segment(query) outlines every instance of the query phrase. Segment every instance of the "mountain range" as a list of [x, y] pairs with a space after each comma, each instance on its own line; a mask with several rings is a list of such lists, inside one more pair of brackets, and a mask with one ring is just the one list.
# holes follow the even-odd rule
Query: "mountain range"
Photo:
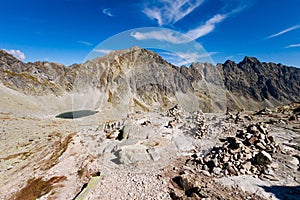
[[117, 107], [123, 111], [136, 110], [148, 111], [153, 110], [164, 110], [179, 103], [185, 110], [190, 111], [201, 109], [206, 112], [213, 112], [238, 109], [255, 110], [270, 106], [275, 106], [300, 101], [300, 69], [279, 64], [262, 62], [253, 57], [246, 57], [239, 64], [229, 60], [222, 64], [215, 65], [208, 63], [192, 63], [189, 67], [183, 66], [178, 67], [169, 63], [159, 55], [151, 51], [137, 47], [123, 50], [113, 51], [105, 56], [89, 60], [81, 64], [74, 64], [68, 67], [61, 64], [46, 62], [23, 63], [4, 51], [0, 49], [0, 80], [4, 86], [31, 96], [47, 96], [52, 95], [59, 97], [69, 94], [73, 95], [73, 106], [75, 110], [85, 109], [100, 110], [106, 107]]

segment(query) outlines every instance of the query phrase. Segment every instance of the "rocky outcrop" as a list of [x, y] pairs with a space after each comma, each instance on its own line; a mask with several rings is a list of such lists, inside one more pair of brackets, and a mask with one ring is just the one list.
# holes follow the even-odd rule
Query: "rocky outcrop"
[[72, 85], [73, 81], [65, 74], [69, 73], [70, 69], [61, 64], [46, 62], [24, 63], [15, 58], [11, 55], [4, 51], [0, 50], [0, 81], [6, 86], [10, 88], [21, 92], [30, 95], [35, 95], [39, 96], [53, 94], [59, 96], [63, 94], [63, 92], [72, 90]]
[[72, 92], [80, 95], [74, 97], [75, 109], [93, 109], [100, 110], [106, 107], [119, 107], [118, 112], [134, 110], [148, 111], [153, 110], [165, 110], [177, 104], [181, 105], [186, 111], [195, 111], [200, 109], [205, 112], [212, 111], [225, 111], [227, 106], [231, 109], [258, 109], [268, 106], [275, 106], [292, 102], [299, 101], [300, 85], [300, 69], [279, 64], [259, 62], [256, 58], [248, 57], [238, 64], [232, 61], [227, 61], [223, 64], [213, 65], [209, 63], [194, 63], [189, 67], [177, 67], [167, 62], [156, 53], [136, 47], [130, 49], [114, 51], [107, 55], [81, 64], [75, 64], [69, 67], [55, 63], [45, 62], [23, 63], [4, 51], [0, 51], [0, 80], [5, 86], [29, 95], [39, 96], [53, 94], [57, 96]]
[[[300, 85], [300, 68], [288, 67], [281, 64], [259, 62], [256, 58], [250, 57], [245, 57], [243, 61], [238, 64], [232, 61], [227, 61], [223, 64], [219, 64], [220, 69], [222, 67], [224, 83], [229, 93], [228, 98], [229, 102], [232, 102], [232, 106], [243, 107], [253, 109], [257, 109], [256, 104], [259, 108], [266, 106], [272, 106], [292, 102], [299, 101]], [[253, 104], [249, 103], [253, 101]]]

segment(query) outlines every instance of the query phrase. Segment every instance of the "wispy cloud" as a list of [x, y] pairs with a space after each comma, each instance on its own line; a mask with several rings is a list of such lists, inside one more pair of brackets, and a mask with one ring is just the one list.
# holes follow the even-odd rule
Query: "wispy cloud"
[[143, 11], [150, 19], [155, 20], [156, 20], [159, 25], [160, 26], [173, 24], [182, 19], [193, 11], [198, 7], [205, 1], [203, 0], [159, 0], [152, 4], [148, 4], [144, 10]]
[[143, 32], [133, 32], [132, 31], [131, 36], [137, 40], [150, 40], [152, 39], [160, 41], [169, 42], [175, 44], [186, 43], [193, 40], [187, 37], [182, 34], [178, 34], [178, 33], [167, 29], [163, 30], [159, 29], [157, 31]]
[[187, 43], [203, 36], [206, 35], [214, 30], [217, 23], [219, 23], [224, 20], [227, 16], [225, 15], [217, 14], [205, 22], [205, 24], [201, 25], [200, 26], [196, 28], [191, 30], [184, 34], [179, 34], [175, 32], [167, 30], [162, 30], [147, 32], [132, 32], [131, 35], [133, 37], [137, 40], [145, 40], [154, 39], [156, 40], [169, 42], [175, 44]]
[[170, 62], [175, 65], [181, 66], [182, 65], [188, 65], [194, 62], [199, 62], [199, 60], [204, 58], [208, 58], [213, 55], [220, 53], [218, 52], [213, 52], [201, 53], [201, 54], [198, 52], [162, 52], [163, 56]]
[[78, 43], [88, 46], [92, 46], [95, 45], [91, 43], [86, 41], [77, 41]]
[[5, 50], [6, 52], [12, 55], [16, 58], [22, 61], [24, 61], [26, 58], [25, 54], [21, 51], [19, 50], [9, 49], [11, 50]]
[[194, 29], [187, 32], [186, 35], [193, 40], [194, 40], [203, 36], [206, 35], [214, 30], [216, 25], [217, 24], [223, 21], [227, 16], [228, 15], [222, 14], [218, 14], [206, 21], [204, 25], [201, 25]]
[[102, 12], [103, 14], [108, 16], [111, 17], [116, 16], [113, 14], [112, 13], [110, 8], [106, 8], [102, 10]]
[[266, 38], [267, 39], [273, 38], [284, 34], [289, 32], [300, 28], [300, 25], [296, 25], [294, 26], [293, 26], [284, 30], [281, 31], [277, 33], [271, 35]]
[[289, 48], [300, 47], [300, 43], [298, 44], [292, 44], [285, 47], [285, 48]]
[[[225, 4], [222, 12], [216, 14], [197, 27], [186, 32], [182, 34], [175, 34], [170, 31], [161, 31], [163, 30], [148, 32], [134, 32], [130, 35], [138, 40], [142, 40], [153, 39], [161, 41], [165, 41], [176, 44], [185, 43], [189, 42], [204, 36], [214, 31], [217, 25], [222, 22], [227, 18], [232, 16], [242, 11], [246, 8], [250, 6], [249, 2], [244, 0], [232, 1], [227, 0], [223, 2]], [[164, 6], [160, 7], [147, 7], [143, 12], [151, 19], [157, 20], [157, 21], [160, 26], [165, 25], [172, 25], [176, 22], [183, 19], [187, 15], [193, 11], [202, 4], [205, 0], [196, 0], [192, 1], [186, 0], [157, 0]], [[235, 4], [231, 3], [235, 2]], [[227, 8], [230, 7], [230, 9]]]
[[92, 51], [104, 54], [107, 54], [111, 52], [112, 51], [114, 50], [106, 49], [97, 49]]

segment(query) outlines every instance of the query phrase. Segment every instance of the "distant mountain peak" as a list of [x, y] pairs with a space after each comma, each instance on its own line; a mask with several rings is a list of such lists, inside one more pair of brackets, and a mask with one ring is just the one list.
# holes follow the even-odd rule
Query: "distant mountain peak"
[[257, 58], [253, 57], [245, 56], [242, 62], [240, 63], [259, 63], [259, 60]]

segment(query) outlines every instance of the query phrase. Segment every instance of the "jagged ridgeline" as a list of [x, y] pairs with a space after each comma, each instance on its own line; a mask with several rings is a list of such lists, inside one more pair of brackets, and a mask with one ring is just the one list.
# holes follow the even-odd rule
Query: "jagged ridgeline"
[[181, 105], [185, 110], [190, 111], [201, 109], [206, 112], [212, 112], [225, 111], [227, 107], [231, 109], [257, 109], [269, 106], [275, 106], [292, 102], [300, 101], [300, 69], [279, 64], [259, 62], [256, 58], [247, 57], [238, 64], [232, 61], [227, 61], [223, 64], [213, 65], [209, 63], [194, 63], [188, 67], [183, 66], [178, 67], [169, 63], [156, 53], [138, 47], [134, 47], [129, 49], [114, 51], [103, 57], [96, 58], [81, 64], [75, 64], [68, 67], [55, 63], [45, 62], [23, 63], [4, 51], [0, 51], [0, 81], [7, 87], [25, 94], [36, 96], [55, 95], [59, 97], [69, 94], [73, 94], [73, 110], [94, 110], [115, 109], [119, 112], [126, 112], [136, 110], [150, 111], [157, 110], [165, 110], [177, 104]]

